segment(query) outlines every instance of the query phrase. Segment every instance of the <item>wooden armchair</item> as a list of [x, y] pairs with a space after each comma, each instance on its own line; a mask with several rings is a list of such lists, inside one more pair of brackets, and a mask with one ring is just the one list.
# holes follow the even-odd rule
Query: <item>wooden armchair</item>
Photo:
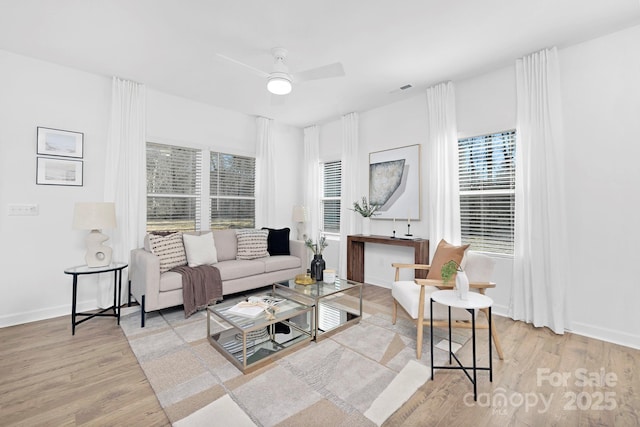
[[[412, 281], [400, 281], [400, 270], [406, 268], [417, 270], [429, 270], [432, 265], [392, 263], [395, 270], [395, 280], [392, 286], [393, 307], [392, 324], [396, 323], [398, 304], [416, 322], [417, 332], [417, 359], [421, 356], [423, 332], [423, 326], [429, 326], [432, 321], [434, 326], [443, 327], [448, 326], [448, 310], [445, 306], [435, 303], [433, 317], [430, 311], [429, 301], [431, 293], [440, 289], [453, 289], [454, 283], [444, 285], [442, 280], [430, 279], [416, 279]], [[484, 295], [486, 289], [495, 287], [495, 283], [489, 281], [496, 261], [485, 255], [471, 252], [465, 254], [462, 263], [470, 282], [470, 291], [476, 291]], [[452, 327], [465, 328], [471, 329], [469, 314], [466, 310], [453, 308], [451, 312]], [[497, 332], [492, 319], [492, 336], [495, 347], [500, 359], [504, 358]], [[488, 323], [476, 322], [476, 329], [488, 329]], [[485, 315], [488, 320], [488, 309], [480, 309]]]

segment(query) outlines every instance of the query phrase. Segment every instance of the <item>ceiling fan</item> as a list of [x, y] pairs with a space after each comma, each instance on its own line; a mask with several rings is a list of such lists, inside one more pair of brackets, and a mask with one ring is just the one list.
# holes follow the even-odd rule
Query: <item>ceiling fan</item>
[[221, 58], [241, 66], [253, 72], [258, 75], [267, 79], [267, 88], [270, 93], [277, 95], [286, 95], [290, 93], [292, 89], [293, 83], [300, 83], [306, 81], [344, 76], [345, 74], [342, 64], [339, 62], [294, 73], [290, 73], [286, 61], [288, 52], [285, 48], [278, 47], [271, 49], [274, 60], [272, 72], [266, 72], [221, 54], [216, 54]]

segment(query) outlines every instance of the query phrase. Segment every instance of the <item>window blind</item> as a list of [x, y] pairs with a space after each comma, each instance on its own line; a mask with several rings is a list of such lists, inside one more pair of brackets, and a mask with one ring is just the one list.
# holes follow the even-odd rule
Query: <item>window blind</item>
[[514, 213], [515, 209], [515, 130], [467, 138], [459, 141], [459, 167], [461, 230], [463, 243], [468, 243], [473, 250], [507, 254], [513, 254]]
[[211, 152], [210, 159], [210, 173], [211, 229], [244, 228], [253, 228], [255, 224], [255, 158], [215, 152]]
[[188, 231], [200, 229], [200, 199], [202, 168], [202, 150], [154, 143], [149, 142], [146, 147], [147, 197], [147, 231]]
[[336, 233], [340, 232], [341, 188], [341, 161], [324, 162], [321, 167], [322, 175], [322, 184], [321, 207], [323, 223], [322, 226], [323, 231]]

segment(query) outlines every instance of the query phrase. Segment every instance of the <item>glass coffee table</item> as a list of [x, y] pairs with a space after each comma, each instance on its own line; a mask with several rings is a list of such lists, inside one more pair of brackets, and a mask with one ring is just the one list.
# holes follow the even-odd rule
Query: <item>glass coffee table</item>
[[[341, 329], [352, 323], [357, 323], [362, 317], [362, 283], [344, 279], [336, 279], [333, 283], [317, 282], [306, 285], [296, 283], [294, 279], [273, 284], [273, 291], [314, 307], [314, 319], [312, 323], [316, 326], [313, 331], [313, 339], [318, 340], [321, 335]], [[354, 293], [357, 299], [347, 298]]]
[[[286, 352], [310, 341], [313, 337], [313, 306], [302, 303], [286, 296], [275, 295], [284, 300], [277, 305], [278, 309], [274, 314], [273, 318], [268, 318], [264, 312], [253, 318], [236, 315], [229, 311], [241, 300], [235, 300], [207, 307], [207, 336], [210, 344], [222, 354], [242, 372], [246, 373], [267, 363]], [[288, 328], [286, 333], [277, 333], [279, 329]]]

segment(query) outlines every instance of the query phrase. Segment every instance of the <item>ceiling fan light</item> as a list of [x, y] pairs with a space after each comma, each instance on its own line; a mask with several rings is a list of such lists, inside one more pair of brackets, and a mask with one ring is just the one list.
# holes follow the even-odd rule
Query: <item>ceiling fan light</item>
[[290, 93], [292, 89], [292, 86], [290, 77], [284, 73], [273, 73], [277, 75], [269, 76], [267, 84], [267, 88], [270, 93], [277, 95], [286, 95]]

